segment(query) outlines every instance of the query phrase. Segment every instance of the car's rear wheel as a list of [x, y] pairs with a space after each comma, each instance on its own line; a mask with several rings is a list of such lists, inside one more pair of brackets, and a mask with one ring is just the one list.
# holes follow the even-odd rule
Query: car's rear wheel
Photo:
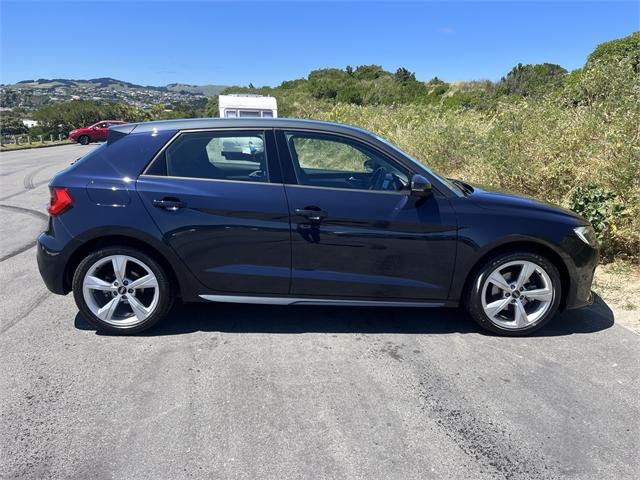
[[90, 143], [90, 139], [87, 135], [83, 135], [79, 137], [78, 142], [79, 143], [82, 145], [87, 145]]
[[171, 286], [165, 271], [154, 259], [135, 249], [123, 246], [101, 249], [87, 256], [79, 265], [74, 275], [73, 282], [74, 298], [79, 309], [88, 321], [99, 330], [120, 334], [136, 333], [150, 328], [166, 315], [172, 305]]
[[513, 252], [499, 255], [486, 262], [476, 274], [468, 290], [465, 304], [470, 315], [482, 327], [499, 334], [511, 336], [525, 335], [541, 328], [553, 317], [557, 310], [561, 299], [561, 281], [557, 268], [544, 256], [530, 252]]

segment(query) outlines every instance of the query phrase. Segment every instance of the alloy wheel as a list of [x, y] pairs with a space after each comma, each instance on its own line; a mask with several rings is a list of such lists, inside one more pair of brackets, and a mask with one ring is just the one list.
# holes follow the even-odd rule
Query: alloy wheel
[[552, 305], [555, 297], [555, 289], [548, 273], [539, 265], [531, 261], [519, 260], [509, 262], [496, 268], [486, 278], [481, 292], [482, 298], [482, 307], [489, 320], [495, 325], [503, 329], [512, 330], [520, 330], [528, 328], [541, 321]]
[[127, 255], [110, 255], [98, 260], [88, 269], [83, 281], [83, 297], [87, 306], [96, 317], [105, 322], [117, 327], [132, 326], [141, 323], [153, 313], [157, 307], [160, 295], [158, 281], [151, 269], [143, 261]]

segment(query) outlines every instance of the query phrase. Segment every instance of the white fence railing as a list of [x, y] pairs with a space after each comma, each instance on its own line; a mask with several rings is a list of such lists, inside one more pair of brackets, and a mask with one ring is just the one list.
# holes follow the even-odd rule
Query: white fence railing
[[35, 143], [52, 143], [55, 141], [62, 141], [64, 137], [62, 134], [54, 135], [34, 135], [23, 134], [19, 135], [0, 135], [0, 145], [27, 145]]

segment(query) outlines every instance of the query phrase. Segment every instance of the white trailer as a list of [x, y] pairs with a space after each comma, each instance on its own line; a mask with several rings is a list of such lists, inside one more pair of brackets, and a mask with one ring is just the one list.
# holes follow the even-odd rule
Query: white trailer
[[275, 97], [250, 94], [230, 94], [228, 95], [219, 95], [219, 112], [220, 118], [277, 118], [277, 102]]

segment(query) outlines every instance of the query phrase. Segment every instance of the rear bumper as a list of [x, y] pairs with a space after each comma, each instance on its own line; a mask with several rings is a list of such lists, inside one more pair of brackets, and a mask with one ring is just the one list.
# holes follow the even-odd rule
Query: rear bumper
[[44, 232], [40, 234], [37, 240], [36, 258], [40, 274], [47, 288], [53, 293], [61, 295], [66, 295], [70, 290], [70, 280], [68, 277], [67, 266], [73, 253], [80, 243], [71, 237], [61, 225], [57, 230], [54, 237], [50, 221], [50, 227]]

